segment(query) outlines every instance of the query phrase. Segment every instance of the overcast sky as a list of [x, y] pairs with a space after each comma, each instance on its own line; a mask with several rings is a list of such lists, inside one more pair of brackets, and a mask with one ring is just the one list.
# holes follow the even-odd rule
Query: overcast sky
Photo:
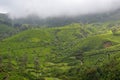
[[87, 14], [96, 13], [104, 12], [117, 9], [120, 8], [120, 0], [0, 0], [0, 12], [4, 13], [8, 12], [9, 13], [11, 17], [15, 17], [19, 18], [20, 17], [24, 17], [31, 14], [36, 14], [40, 16], [41, 17], [49, 17], [53, 16], [66, 15], [70, 16], [75, 15]]

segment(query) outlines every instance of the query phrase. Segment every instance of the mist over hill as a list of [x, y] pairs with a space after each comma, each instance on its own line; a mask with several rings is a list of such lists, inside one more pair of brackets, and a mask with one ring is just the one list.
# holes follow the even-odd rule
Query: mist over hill
[[35, 14], [39, 16], [40, 17], [44, 18], [51, 17], [55, 17], [64, 15], [71, 16], [75, 16], [91, 14], [98, 13], [102, 13], [110, 11], [112, 11], [116, 10], [120, 8], [120, 1], [118, 0], [51, 0], [53, 1], [47, 0], [30, 0], [32, 1], [26, 0], [10, 0], [12, 1], [6, 0], [1, 0], [0, 3], [0, 12], [5, 12], [9, 13], [10, 17], [15, 18], [19, 18], [28, 16], [32, 14]]
[[101, 23], [110, 21], [112, 22], [116, 21], [120, 19], [120, 9], [118, 9], [114, 11], [110, 11], [103, 13], [97, 13], [84, 15], [74, 16], [65, 16], [51, 17], [43, 18], [39, 17], [39, 15], [32, 14], [26, 17], [22, 18], [17, 18], [11, 19], [9, 16], [9, 14], [0, 14], [0, 22], [2, 23], [11, 24], [15, 25], [13, 24], [24, 24], [37, 25], [50, 27], [54, 27], [61, 26], [73, 23], [80, 23], [84, 24], [89, 23]]
[[116, 21], [120, 19], [120, 9], [116, 9], [118, 10], [103, 13], [99, 13], [91, 14], [76, 16], [64, 16], [54, 17], [42, 18], [36, 15], [30, 15], [24, 18], [21, 18], [13, 19], [14, 23], [25, 24], [39, 25], [46, 26], [62, 26], [67, 24], [76, 23], [97, 23], [95, 22], [100, 23], [110, 21]]

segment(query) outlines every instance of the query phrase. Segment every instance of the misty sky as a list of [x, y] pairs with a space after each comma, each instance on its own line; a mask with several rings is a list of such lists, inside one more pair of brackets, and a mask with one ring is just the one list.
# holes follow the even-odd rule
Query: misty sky
[[0, 13], [6, 13], [6, 12], [10, 14], [11, 18], [12, 17], [20, 18], [18, 17], [24, 17], [31, 14], [36, 14], [40, 16], [41, 17], [49, 17], [53, 16], [68, 15], [66, 16], [80, 15], [84, 14], [99, 13], [104, 12], [117, 9], [120, 8], [120, 0], [0, 0]]

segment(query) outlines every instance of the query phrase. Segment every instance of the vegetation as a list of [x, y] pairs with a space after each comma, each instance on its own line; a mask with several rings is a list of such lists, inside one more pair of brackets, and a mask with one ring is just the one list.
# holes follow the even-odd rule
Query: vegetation
[[[119, 59], [120, 61], [120, 48], [119, 50], [120, 45], [119, 26], [118, 22], [114, 24], [112, 23], [106, 23], [102, 24], [98, 23], [90, 24], [84, 24], [76, 23], [59, 27], [54, 27], [50, 28], [46, 27], [41, 28], [39, 27], [28, 27], [28, 25], [22, 25], [23, 27], [24, 28], [20, 27], [21, 32], [10, 37], [8, 37], [4, 39], [0, 42], [0, 80], [7, 80], [5, 79], [12, 80], [119, 80], [120, 78], [119, 76], [120, 72], [119, 70], [120, 66]], [[13, 27], [9, 27], [11, 28], [6, 28], [11, 31], [15, 29], [17, 29]], [[116, 24], [118, 24], [117, 26], [116, 28]]]

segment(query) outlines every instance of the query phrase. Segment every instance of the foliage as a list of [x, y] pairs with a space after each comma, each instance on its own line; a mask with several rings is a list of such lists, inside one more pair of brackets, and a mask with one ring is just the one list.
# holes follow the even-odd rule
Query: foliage
[[[1, 41], [0, 44], [0, 79], [6, 78], [4, 79], [15, 80], [13, 79], [20, 80], [119, 80], [119, 76], [118, 75], [120, 74], [119, 69], [120, 64], [119, 63], [120, 57], [119, 52], [120, 54], [120, 48], [119, 50], [120, 44], [120, 36], [113, 35], [111, 31], [111, 30], [114, 26], [112, 28], [107, 26], [111, 25], [109, 23], [99, 24], [85, 24], [76, 23], [72, 24], [60, 27], [45, 28], [31, 28], [27, 27], [30, 25], [21, 25], [25, 28], [21, 28], [22, 32], [19, 33], [11, 37], [6, 38]], [[110, 46], [105, 46], [105, 45], [109, 45]], [[109, 42], [110, 44], [106, 43]]]

